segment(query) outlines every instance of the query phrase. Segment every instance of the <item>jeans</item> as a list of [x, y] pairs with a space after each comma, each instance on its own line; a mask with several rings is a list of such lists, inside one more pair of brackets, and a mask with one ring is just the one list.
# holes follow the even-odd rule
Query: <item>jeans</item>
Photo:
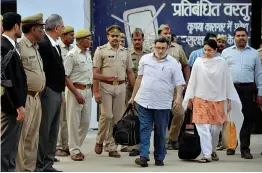
[[149, 155], [150, 141], [153, 124], [154, 122], [154, 159], [159, 161], [163, 161], [165, 157], [166, 153], [165, 144], [166, 134], [166, 130], [168, 125], [170, 114], [170, 109], [159, 110], [155, 109], [149, 109], [145, 108], [138, 104], [138, 113], [140, 124], [140, 156], [149, 159]]

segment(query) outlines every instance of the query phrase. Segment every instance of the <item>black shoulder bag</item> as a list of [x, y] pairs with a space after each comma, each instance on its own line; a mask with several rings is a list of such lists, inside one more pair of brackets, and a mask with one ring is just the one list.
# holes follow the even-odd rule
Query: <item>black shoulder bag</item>
[[[180, 139], [179, 146], [178, 157], [183, 160], [193, 160], [197, 158], [201, 153], [200, 137], [199, 137], [195, 124], [194, 125], [194, 131], [192, 132], [191, 133], [186, 131], [186, 123], [184, 123], [181, 129], [182, 134]], [[185, 121], [183, 122], [188, 122], [189, 118], [190, 118], [190, 114], [185, 114]]]
[[113, 130], [113, 135], [116, 144], [130, 146], [136, 145], [140, 143], [140, 124], [138, 116], [134, 113], [134, 111], [138, 112], [137, 111], [134, 105], [129, 104], [121, 119], [114, 125]]

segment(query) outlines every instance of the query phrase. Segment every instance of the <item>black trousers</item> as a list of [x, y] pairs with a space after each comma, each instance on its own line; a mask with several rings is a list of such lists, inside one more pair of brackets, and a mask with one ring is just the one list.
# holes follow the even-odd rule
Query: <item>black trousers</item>
[[62, 97], [61, 93], [58, 93], [54, 91], [50, 88], [46, 87], [41, 96], [42, 112], [42, 117], [39, 132], [39, 141], [37, 158], [37, 162], [35, 171], [38, 172], [47, 171], [53, 166], [54, 162], [57, 141], [59, 128], [60, 113]]
[[254, 101], [255, 85], [253, 84], [246, 84], [244, 85], [235, 85], [235, 87], [237, 91], [239, 96], [242, 103], [242, 111], [244, 116], [244, 120], [240, 133], [240, 147], [241, 153], [246, 152], [250, 153], [250, 144], [251, 130], [253, 125], [254, 115]]
[[2, 112], [1, 113], [1, 172], [14, 172], [15, 170], [16, 163], [16, 159], [18, 148], [23, 122], [24, 121], [18, 121], [16, 120], [17, 116], [16, 114], [9, 114]]

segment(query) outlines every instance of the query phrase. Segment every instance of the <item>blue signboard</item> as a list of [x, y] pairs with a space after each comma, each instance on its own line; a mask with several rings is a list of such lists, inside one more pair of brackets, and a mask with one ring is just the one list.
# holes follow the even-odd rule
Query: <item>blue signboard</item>
[[131, 46], [131, 34], [136, 27], [143, 29], [145, 36], [145, 44], [151, 46], [154, 39], [158, 34], [158, 29], [161, 24], [168, 24], [170, 27], [173, 34], [177, 35], [178, 41], [181, 43], [187, 54], [196, 49], [202, 46], [205, 35], [209, 32], [227, 36], [228, 40], [227, 39], [228, 46], [234, 44], [233, 33], [235, 29], [241, 26], [245, 28], [250, 32], [251, 0], [170, 0], [166, 1], [152, 0], [109, 0], [105, 1], [99, 0], [94, 0], [93, 12], [94, 20], [94, 47], [96, 47], [107, 43], [106, 28], [111, 25], [116, 24], [120, 26], [127, 37], [127, 46]]

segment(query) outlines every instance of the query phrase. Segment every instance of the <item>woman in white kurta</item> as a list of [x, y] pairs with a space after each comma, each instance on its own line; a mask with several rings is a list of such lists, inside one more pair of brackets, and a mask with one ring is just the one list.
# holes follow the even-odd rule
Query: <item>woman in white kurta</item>
[[193, 67], [183, 103], [183, 106], [185, 109], [194, 107], [193, 112], [193, 122], [195, 123], [200, 139], [201, 147], [203, 155], [203, 158], [198, 161], [201, 163], [206, 163], [212, 161], [210, 160], [218, 161], [219, 159], [216, 153], [216, 148], [218, 141], [220, 132], [223, 124], [227, 118], [227, 113], [231, 111], [231, 119], [235, 122], [238, 135], [242, 125], [243, 119], [243, 115], [241, 111], [242, 107], [239, 97], [234, 87], [229, 68], [225, 60], [221, 57], [216, 57], [217, 45], [216, 41], [212, 40], [207, 40], [204, 45], [204, 56], [198, 58], [195, 62]]

